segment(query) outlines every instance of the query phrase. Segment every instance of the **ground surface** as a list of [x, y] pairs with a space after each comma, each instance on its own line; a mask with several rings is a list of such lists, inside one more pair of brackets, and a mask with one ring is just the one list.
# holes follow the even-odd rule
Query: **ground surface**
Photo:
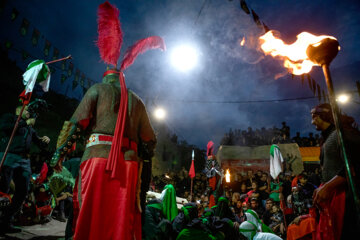
[[20, 227], [23, 231], [19, 233], [10, 234], [6, 234], [5, 236], [0, 236], [0, 239], [14, 239], [35, 240], [39, 239], [54, 240], [60, 240], [64, 239], [66, 222], [61, 222], [54, 219], [53, 218], [50, 222], [43, 224], [39, 224], [30, 226], [26, 226]]

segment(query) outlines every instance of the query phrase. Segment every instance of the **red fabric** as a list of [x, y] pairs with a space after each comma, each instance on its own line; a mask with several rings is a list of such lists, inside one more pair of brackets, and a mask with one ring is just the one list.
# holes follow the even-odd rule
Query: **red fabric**
[[301, 220], [300, 224], [299, 225], [293, 224], [290, 225], [287, 230], [287, 240], [291, 240], [302, 239], [308, 236], [308, 235], [312, 235], [312, 239], [315, 240], [315, 236], [316, 224], [315, 218], [311, 217]]
[[25, 90], [23, 90], [19, 96], [20, 99], [23, 103], [25, 105], [29, 104], [32, 94], [32, 92], [28, 92], [25, 96]]
[[190, 178], [194, 178], [195, 177], [195, 173], [194, 160], [192, 160], [191, 166], [189, 172], [189, 174]]
[[215, 198], [213, 194], [211, 194], [209, 200], [209, 208], [211, 208], [216, 205], [215, 202]]
[[123, 36], [120, 23], [119, 16], [119, 10], [115, 7], [111, 5], [107, 0], [106, 2], [98, 6], [98, 36], [97, 45], [99, 49], [102, 60], [106, 63], [116, 66], [120, 55], [121, 46], [123, 41]]
[[298, 176], [294, 177], [294, 179], [292, 181], [291, 187], [296, 187], [298, 184]]
[[[216, 188], [216, 176], [210, 178], [208, 179], [209, 183], [209, 186], [212, 190], [213, 192]], [[211, 194], [209, 200], [209, 206], [210, 208], [214, 206], [215, 206], [215, 198], [213, 194]]]
[[213, 191], [215, 190], [216, 186], [216, 176], [209, 178], [209, 179], [208, 182], [209, 180], [209, 185]]
[[39, 175], [36, 179], [35, 182], [38, 184], [40, 184], [44, 182], [47, 176], [48, 170], [47, 164], [44, 162]]
[[75, 231], [77, 221], [79, 213], [80, 208], [79, 205], [79, 200], [78, 195], [79, 193], [78, 186], [79, 188], [78, 184], [79, 178], [78, 176], [75, 181], [75, 183], [73, 191], [73, 216], [72, 229], [72, 233], [76, 232]]
[[337, 190], [333, 195], [332, 199], [328, 202], [322, 204], [322, 211], [320, 211], [320, 217], [316, 232], [316, 240], [337, 240], [341, 238], [342, 228], [345, 209], [345, 190]]
[[74, 238], [76, 240], [97, 240], [101, 239], [122, 240], [126, 240], [141, 239], [141, 215], [136, 206], [136, 189], [138, 174], [138, 163], [134, 161], [125, 161], [124, 168], [124, 173], [126, 180], [126, 186], [122, 186], [119, 180], [113, 179], [105, 172], [107, 159], [103, 158], [92, 158], [85, 161], [80, 165], [81, 177], [80, 185], [81, 183], [81, 193], [80, 210], [77, 219], [76, 228]]
[[128, 93], [126, 87], [124, 76], [122, 72], [119, 72], [119, 78], [121, 90], [121, 96], [118, 115], [116, 124], [114, 132], [113, 143], [112, 141], [111, 149], [109, 154], [109, 158], [106, 164], [106, 171], [111, 171], [111, 178], [120, 180], [123, 185], [126, 185], [126, 181], [125, 174], [123, 170], [125, 169], [124, 165], [125, 165], [124, 153], [121, 148], [123, 139], [124, 127], [125, 127], [127, 110], [128, 100]]
[[212, 155], [213, 155], [214, 142], [210, 141], [209, 141], [207, 145], [207, 155], [208, 157]]
[[293, 214], [293, 208], [288, 208], [284, 200], [281, 200], [280, 203], [280, 208], [283, 212], [285, 216], [286, 215]]
[[125, 70], [126, 69], [133, 64], [133, 63], [138, 55], [143, 53], [151, 49], [155, 49], [159, 48], [165, 51], [166, 49], [165, 43], [163, 39], [161, 37], [157, 36], [152, 36], [147, 38], [138, 41], [132, 46], [128, 48], [124, 56], [121, 66], [121, 70]]
[[38, 215], [43, 216], [47, 216], [51, 214], [52, 210], [51, 206], [49, 205], [47, 205], [42, 207], [36, 208], [36, 213], [37, 217]]
[[0, 192], [0, 197], [8, 198], [11, 204], [12, 199], [10, 195], [2, 192]]

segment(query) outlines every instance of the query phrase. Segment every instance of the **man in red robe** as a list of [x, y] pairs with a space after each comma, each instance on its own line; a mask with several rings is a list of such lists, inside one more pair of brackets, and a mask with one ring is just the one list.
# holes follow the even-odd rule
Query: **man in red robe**
[[[135, 239], [141, 239], [141, 215], [138, 197], [142, 162], [138, 155], [138, 150], [140, 143], [142, 149], [152, 155], [156, 142], [156, 138], [144, 105], [140, 98], [128, 89], [128, 104], [122, 144], [122, 151], [125, 159], [119, 178], [111, 176], [112, 172], [106, 169], [114, 135], [119, 110], [120, 96], [119, 72], [113, 71], [108, 71], [104, 74], [103, 83], [92, 86], [86, 93], [69, 122], [65, 122], [64, 126], [58, 141], [58, 148], [68, 152], [67, 146], [61, 148], [62, 145], [67, 144], [76, 137], [77, 131], [87, 132], [89, 136], [83, 156], [81, 160], [80, 173], [74, 192], [74, 210], [76, 225], [74, 239]], [[61, 155], [59, 149], [56, 154]], [[54, 156], [55, 163], [59, 163]]]

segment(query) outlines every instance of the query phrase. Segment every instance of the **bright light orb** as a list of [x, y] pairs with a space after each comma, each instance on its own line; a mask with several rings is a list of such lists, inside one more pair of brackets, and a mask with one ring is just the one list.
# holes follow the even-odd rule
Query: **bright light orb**
[[161, 119], [160, 120], [165, 118], [166, 114], [165, 110], [161, 108], [157, 108], [154, 113], [154, 115], [157, 119]]
[[171, 59], [173, 66], [179, 70], [184, 72], [190, 70], [196, 66], [198, 59], [198, 53], [195, 48], [185, 45], [181, 45], [183, 46], [179, 46], [172, 51]]
[[348, 102], [349, 100], [349, 96], [345, 94], [342, 94], [338, 96], [337, 100], [341, 103], [343, 104]]

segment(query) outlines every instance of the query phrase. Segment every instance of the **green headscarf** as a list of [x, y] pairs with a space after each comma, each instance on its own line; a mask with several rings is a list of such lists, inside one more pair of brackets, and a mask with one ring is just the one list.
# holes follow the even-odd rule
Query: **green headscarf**
[[170, 221], [173, 221], [176, 216], [178, 215], [178, 211], [176, 201], [176, 193], [174, 188], [173, 185], [169, 184], [165, 186], [163, 191], [161, 195], [161, 197], [163, 208], [163, 213], [166, 218]]

